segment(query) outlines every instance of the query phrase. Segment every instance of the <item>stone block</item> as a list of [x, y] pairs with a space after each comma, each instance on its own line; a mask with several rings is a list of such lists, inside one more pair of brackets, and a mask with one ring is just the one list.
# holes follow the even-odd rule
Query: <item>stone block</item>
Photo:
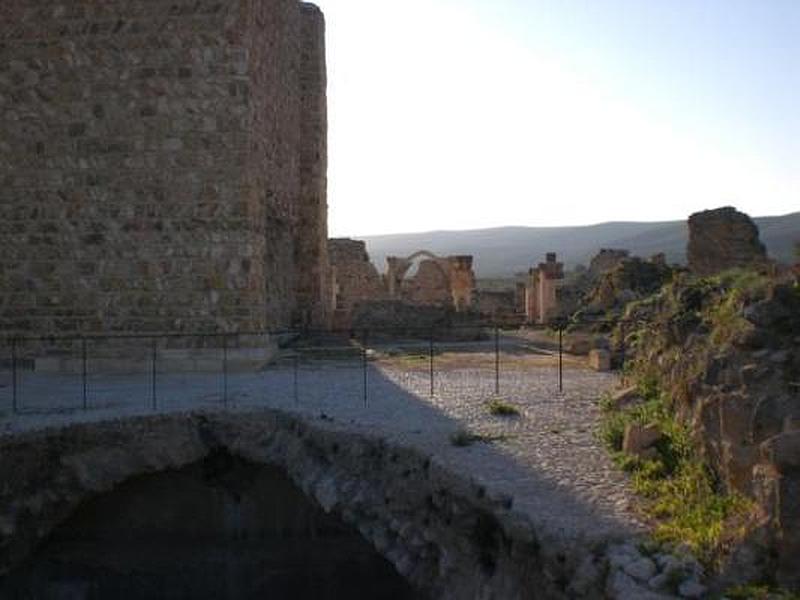
[[611, 368], [611, 355], [608, 350], [600, 349], [593, 349], [589, 351], [589, 364], [591, 368], [597, 371], [609, 371]]
[[615, 410], [622, 410], [642, 403], [643, 399], [640, 394], [637, 386], [631, 386], [617, 391], [611, 396], [612, 405]]
[[627, 425], [625, 430], [622, 449], [625, 453], [645, 458], [654, 458], [657, 454], [654, 447], [663, 437], [662, 431], [655, 425], [644, 425], [632, 423]]
[[767, 441], [762, 444], [762, 454], [780, 473], [784, 473], [792, 472], [800, 474], [800, 431], [789, 431], [776, 436]]

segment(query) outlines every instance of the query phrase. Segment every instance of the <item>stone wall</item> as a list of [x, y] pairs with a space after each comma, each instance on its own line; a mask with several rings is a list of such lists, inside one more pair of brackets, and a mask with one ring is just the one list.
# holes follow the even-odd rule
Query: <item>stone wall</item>
[[[473, 257], [469, 255], [457, 255], [445, 257], [439, 257], [427, 251], [419, 251], [406, 258], [387, 256], [387, 271], [385, 277], [388, 294], [391, 299], [400, 300], [416, 305], [439, 306], [453, 308], [459, 312], [469, 311], [473, 304], [475, 289], [475, 276], [472, 267]], [[417, 259], [419, 260], [417, 272], [413, 275], [408, 275]]]
[[590, 274], [595, 277], [599, 276], [611, 270], [630, 255], [629, 251], [624, 249], [616, 249], [602, 248], [597, 255], [593, 257], [590, 263], [589, 270]]
[[476, 282], [474, 272], [472, 268], [473, 261], [473, 257], [469, 255], [456, 255], [448, 258], [450, 277], [450, 286], [452, 302], [457, 311], [464, 311], [469, 309], [473, 305]]
[[351, 239], [329, 239], [328, 246], [333, 282], [333, 320], [334, 328], [348, 328], [351, 324], [353, 311], [359, 304], [386, 299], [387, 293], [383, 282], [376, 268], [371, 262], [368, 255], [365, 242]]
[[765, 247], [760, 241], [758, 228], [748, 215], [738, 212], [734, 207], [725, 207], [692, 214], [689, 219], [689, 239], [687, 253], [689, 268], [693, 273], [704, 276], [718, 273], [727, 269], [766, 265], [768, 261]]
[[410, 304], [448, 306], [452, 304], [452, 297], [448, 270], [441, 262], [431, 259], [426, 259], [419, 262], [417, 273], [403, 280], [402, 285], [402, 299]]
[[507, 324], [519, 324], [523, 319], [523, 314], [517, 310], [517, 293], [515, 289], [509, 290], [478, 290], [476, 294], [476, 305], [478, 312], [492, 323]]
[[209, 2], [152, 0], [51, 2], [7, 0], [0, 7], [0, 258], [0, 334], [239, 331], [325, 320], [329, 296], [326, 252], [324, 43], [322, 17], [315, 8], [292, 0]]

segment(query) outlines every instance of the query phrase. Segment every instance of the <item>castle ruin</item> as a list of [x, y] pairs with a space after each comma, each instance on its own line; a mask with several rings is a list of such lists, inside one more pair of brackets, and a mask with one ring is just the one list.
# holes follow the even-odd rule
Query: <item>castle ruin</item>
[[564, 268], [563, 263], [557, 261], [556, 253], [547, 253], [545, 263], [539, 263], [538, 267], [530, 269], [525, 289], [525, 310], [527, 323], [544, 324], [554, 317], [558, 309], [558, 303], [557, 290], [563, 285], [564, 277]]
[[760, 240], [758, 227], [747, 214], [738, 211], [732, 207], [723, 207], [717, 209], [704, 211], [692, 214], [688, 219], [689, 237], [687, 249], [687, 258], [690, 271], [696, 275], [709, 276], [731, 268], [764, 267], [769, 263], [765, 246]]
[[326, 188], [326, 80], [323, 15], [316, 7], [293, 0], [244, 0], [217, 3], [157, 0], [42, 2], [5, 0], [0, 7], [0, 250], [0, 335], [257, 331], [293, 325], [326, 326], [330, 320]]

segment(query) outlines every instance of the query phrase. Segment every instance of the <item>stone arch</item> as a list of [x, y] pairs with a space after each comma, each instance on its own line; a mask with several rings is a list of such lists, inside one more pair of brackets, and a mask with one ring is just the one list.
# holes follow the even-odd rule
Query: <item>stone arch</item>
[[530, 525], [512, 512], [504, 499], [489, 498], [482, 487], [435, 464], [421, 452], [389, 445], [381, 439], [316, 426], [274, 410], [256, 413], [213, 413], [143, 417], [71, 426], [65, 429], [10, 436], [0, 440], [0, 473], [6, 485], [0, 489], [0, 574], [7, 574], [31, 554], [37, 544], [87, 500], [110, 491], [133, 477], [186, 467], [222, 448], [244, 460], [281, 468], [299, 489], [325, 509], [355, 527], [406, 579], [429, 596], [443, 599], [471, 597], [515, 599], [528, 597], [530, 589], [541, 589], [548, 598], [564, 595], [551, 571], [567, 567], [544, 554]]
[[[0, 597], [62, 598], [91, 587], [93, 597], [132, 600], [159, 597], [211, 600], [261, 597], [330, 600], [416, 600], [420, 595], [372, 545], [350, 524], [346, 524], [338, 515], [326, 512], [294, 484], [280, 467], [248, 461], [220, 446], [200, 461], [180, 468], [136, 476], [82, 503], [65, 521], [57, 525], [25, 564], [0, 583]], [[69, 581], [62, 580], [65, 569], [70, 573]]]
[[388, 289], [390, 297], [396, 299], [401, 297], [403, 282], [417, 259], [428, 259], [438, 270], [441, 274], [446, 285], [449, 290], [451, 282], [451, 277], [448, 259], [440, 257], [429, 251], [425, 250], [419, 250], [406, 257], [387, 257], [387, 263], [388, 267], [387, 271]]

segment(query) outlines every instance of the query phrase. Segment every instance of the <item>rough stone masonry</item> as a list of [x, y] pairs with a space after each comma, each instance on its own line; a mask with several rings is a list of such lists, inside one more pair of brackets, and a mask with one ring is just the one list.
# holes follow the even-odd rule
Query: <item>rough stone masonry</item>
[[323, 16], [315, 6], [291, 0], [72, 0], [4, 0], [0, 5], [0, 335], [129, 332], [236, 332], [294, 325], [326, 325], [329, 318], [326, 182], [326, 84]]

